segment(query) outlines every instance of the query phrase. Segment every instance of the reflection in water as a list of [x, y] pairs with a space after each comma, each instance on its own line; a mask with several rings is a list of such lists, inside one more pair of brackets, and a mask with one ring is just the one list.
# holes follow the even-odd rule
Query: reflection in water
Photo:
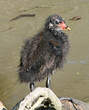
[[[28, 86], [24, 84], [20, 84], [17, 74], [17, 70], [19, 62], [19, 55], [24, 39], [25, 39], [34, 34], [39, 30], [44, 22], [45, 18], [50, 15], [56, 13], [61, 15], [65, 18], [68, 25], [72, 28], [71, 32], [66, 33], [71, 37], [69, 37], [71, 44], [70, 52], [69, 52], [67, 64], [64, 65], [64, 69], [60, 71], [56, 71], [58, 72], [51, 78], [53, 78], [52, 83], [52, 90], [59, 96], [68, 96], [83, 100], [89, 102], [89, 52], [89, 48], [88, 50], [89, 44], [89, 0], [43, 0], [45, 1], [39, 0], [27, 0], [22, 2], [22, 0], [10, 2], [13, 0], [1, 0], [0, 3], [0, 100], [2, 100], [6, 105], [9, 109], [13, 106], [21, 99], [29, 93], [29, 91]], [[15, 21], [11, 22], [9, 22], [10, 19], [21, 14], [25, 14], [28, 13], [35, 13], [36, 17], [32, 18], [26, 17], [22, 19], [19, 19]], [[75, 16], [80, 16], [83, 18], [80, 20], [75, 22], [73, 22], [68, 19], [73, 17]], [[43, 81], [40, 85], [38, 82], [38, 86], [44, 86], [44, 82]], [[36, 8], [39, 7], [41, 8]]]
[[77, 61], [73, 60], [69, 60], [68, 59], [67, 64], [89, 64], [89, 60], [83, 60]]

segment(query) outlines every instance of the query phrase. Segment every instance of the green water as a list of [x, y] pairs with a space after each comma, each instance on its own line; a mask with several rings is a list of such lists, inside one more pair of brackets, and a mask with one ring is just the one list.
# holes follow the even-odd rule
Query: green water
[[[59, 96], [67, 96], [76, 98], [84, 101], [89, 102], [89, 0], [38, 0], [0, 0], [0, 99], [9, 109], [13, 107], [19, 100], [26, 96], [29, 92], [28, 85], [26, 84], [22, 84], [18, 81], [17, 68], [17, 67], [19, 63], [19, 59], [21, 47], [23, 45], [23, 41], [27, 38], [34, 35], [38, 31], [41, 29], [44, 23], [45, 18], [46, 18], [50, 15], [56, 13], [62, 16], [65, 20], [68, 25], [72, 28], [71, 32], [66, 32], [69, 36], [70, 41], [71, 45], [70, 51], [67, 59], [68, 61], [64, 66], [63, 70], [57, 71], [57, 73], [53, 76], [52, 77], [52, 90]], [[36, 16], [31, 18], [29, 17], [25, 17], [12, 22], [8, 21], [15, 17], [21, 14], [29, 14], [32, 13], [36, 14]], [[69, 17], [70, 18], [76, 16], [81, 16], [81, 20], [77, 21], [69, 21]], [[41, 84], [37, 83], [37, 86], [42, 86], [46, 85], [44, 80]]]

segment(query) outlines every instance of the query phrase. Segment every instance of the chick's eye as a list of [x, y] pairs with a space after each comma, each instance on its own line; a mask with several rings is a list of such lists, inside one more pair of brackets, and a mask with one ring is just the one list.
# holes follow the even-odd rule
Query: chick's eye
[[56, 20], [56, 24], [62, 23], [62, 21], [57, 19]]
[[59, 20], [56, 20], [56, 24], [59, 24], [60, 23]]

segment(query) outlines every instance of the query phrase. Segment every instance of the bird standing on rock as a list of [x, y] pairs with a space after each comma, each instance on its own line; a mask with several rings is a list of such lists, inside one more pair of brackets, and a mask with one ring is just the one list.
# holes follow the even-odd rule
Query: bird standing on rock
[[63, 67], [64, 62], [69, 49], [69, 45], [68, 36], [62, 31], [65, 30], [72, 30], [67, 26], [66, 26], [65, 22], [62, 18], [61, 16], [55, 14], [50, 16], [49, 16], [46, 21], [43, 29], [39, 32], [33, 37], [27, 40], [26, 40], [25, 44], [22, 49], [21, 54], [19, 69], [19, 78], [21, 82], [25, 82], [30, 83], [30, 90], [33, 91], [35, 85], [33, 84], [37, 81], [39, 81], [47, 77], [46, 83], [46, 87], [50, 88], [50, 76], [57, 68], [61, 69], [59, 68]]

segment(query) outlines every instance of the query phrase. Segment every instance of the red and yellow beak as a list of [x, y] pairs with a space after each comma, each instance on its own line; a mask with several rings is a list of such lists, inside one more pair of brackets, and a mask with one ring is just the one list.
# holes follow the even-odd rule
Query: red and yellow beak
[[62, 30], [66, 30], [70, 31], [72, 29], [70, 27], [66, 26], [67, 25], [63, 22], [61, 23], [58, 24], [58, 25]]

